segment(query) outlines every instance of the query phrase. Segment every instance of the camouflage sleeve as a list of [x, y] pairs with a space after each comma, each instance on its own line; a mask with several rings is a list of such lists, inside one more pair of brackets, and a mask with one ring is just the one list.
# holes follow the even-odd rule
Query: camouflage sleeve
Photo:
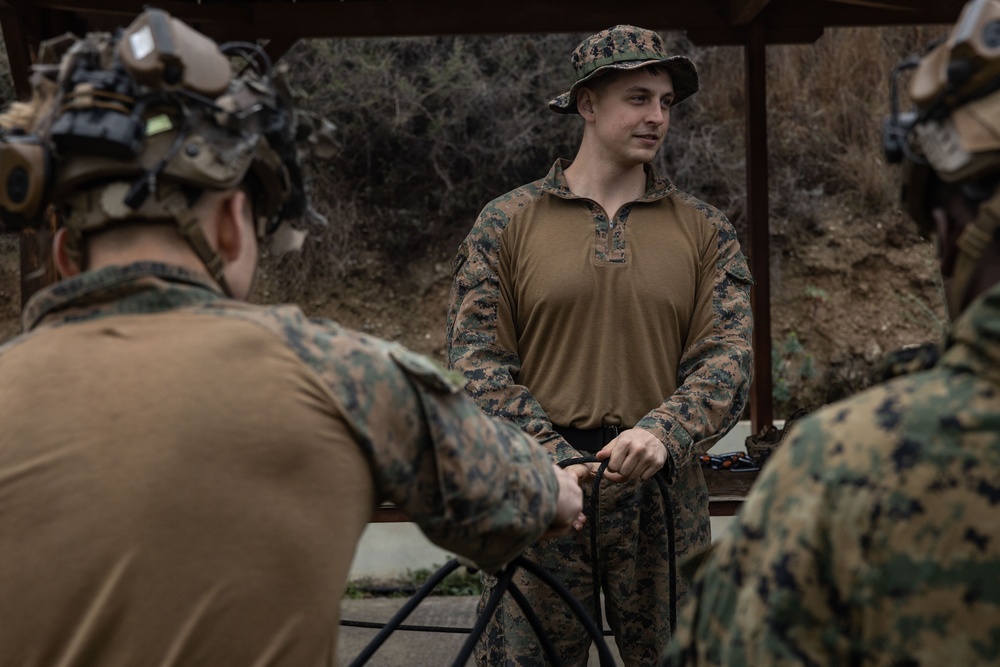
[[485, 208], [459, 250], [453, 266], [453, 279], [447, 319], [448, 362], [450, 367], [462, 373], [468, 380], [467, 391], [487, 413], [510, 422], [532, 436], [550, 452], [557, 462], [580, 455], [552, 429], [551, 421], [527, 388], [514, 382], [521, 363], [517, 352], [498, 344], [498, 318], [507, 316], [507, 309], [501, 308], [502, 290], [499, 268], [502, 232], [509, 219], [503, 204], [509, 202], [492, 203]]
[[698, 566], [693, 579], [688, 603], [683, 609], [664, 666], [719, 666], [739, 664], [768, 667], [816, 664], [847, 665], [848, 642], [842, 626], [848, 619], [838, 617], [845, 611], [831, 580], [828, 513], [833, 512], [821, 481], [822, 449], [792, 438], [771, 457], [739, 514], [710, 549], [694, 558], [686, 567]]
[[1000, 588], [996, 574], [1000, 561], [996, 506], [1000, 503], [1000, 454], [984, 443], [996, 441], [995, 418], [998, 404], [994, 382], [977, 379], [973, 373], [934, 371], [884, 384], [800, 420], [767, 463], [738, 516], [705, 556], [694, 575], [690, 602], [683, 611], [666, 665], [977, 665], [995, 664], [1000, 653]]
[[394, 344], [342, 328], [331, 322], [315, 320], [305, 324], [298, 309], [278, 308], [283, 334], [299, 357], [318, 374], [370, 460], [379, 499], [394, 502], [436, 545], [474, 561], [480, 568], [491, 572], [509, 561], [546, 530], [555, 514], [559, 486], [547, 455], [525, 434], [485, 415], [462, 390], [463, 379], [427, 358]]
[[[444, 548], [471, 558], [484, 570], [493, 571], [513, 558], [545, 531], [555, 515], [558, 487], [549, 459], [530, 437], [508, 424], [486, 416], [462, 390], [464, 381], [424, 357], [396, 347], [391, 353], [415, 393], [423, 419], [423, 431], [417, 441], [426, 443], [429, 459], [424, 465], [418, 460], [405, 469], [406, 461], [394, 456], [394, 474], [380, 474], [387, 496], [405, 510], [433, 541]], [[396, 398], [387, 408], [389, 413], [399, 410]]]
[[636, 426], [652, 432], [668, 447], [673, 471], [686, 466], [697, 457], [693, 447], [701, 454], [735, 425], [746, 404], [752, 376], [752, 316], [750, 304], [751, 276], [731, 223], [717, 210], [702, 204], [700, 208], [707, 213], [718, 231], [718, 251], [711, 297], [711, 324], [703, 336], [688, 345], [678, 367], [678, 389], [659, 406], [646, 415]]

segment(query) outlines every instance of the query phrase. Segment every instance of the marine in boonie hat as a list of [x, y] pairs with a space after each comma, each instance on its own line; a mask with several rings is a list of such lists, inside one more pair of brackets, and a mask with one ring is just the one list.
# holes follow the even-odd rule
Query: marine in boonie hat
[[549, 109], [559, 113], [577, 113], [576, 94], [579, 87], [587, 81], [611, 70], [630, 70], [663, 63], [671, 75], [675, 92], [674, 106], [697, 91], [699, 87], [697, 71], [692, 61], [685, 56], [668, 56], [662, 38], [653, 31], [629, 25], [618, 25], [586, 38], [580, 43], [572, 55], [572, 59], [575, 81], [570, 90], [549, 102]]

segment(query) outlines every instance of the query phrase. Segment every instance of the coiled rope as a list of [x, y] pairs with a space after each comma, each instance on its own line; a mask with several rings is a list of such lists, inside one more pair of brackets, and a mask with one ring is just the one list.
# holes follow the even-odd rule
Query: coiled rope
[[[599, 487], [610, 460], [600, 461], [593, 456], [583, 456], [562, 461], [557, 464], [564, 468], [572, 465], [598, 462], [600, 464], [593, 481], [590, 499], [585, 514], [590, 525], [590, 536], [592, 563], [592, 578], [594, 605], [594, 622], [600, 627], [604, 627], [600, 601], [601, 584], [598, 553], [599, 503]], [[672, 637], [676, 629], [677, 607], [677, 574], [675, 528], [669, 485], [664, 478], [662, 469], [654, 475], [663, 498], [668, 541], [668, 576], [670, 588], [669, 601], [669, 622]]]
[[[497, 581], [473, 629], [436, 626], [404, 625], [404, 621], [441, 581], [460, 566], [458, 559], [452, 559], [434, 573], [407, 601], [387, 623], [383, 624], [344, 620], [339, 621], [342, 626], [381, 629], [349, 667], [359, 667], [367, 662], [395, 630], [458, 633], [470, 633], [452, 666], [461, 667], [466, 664], [505, 592], [509, 592], [535, 633], [549, 662], [558, 666], [559, 660], [551, 640], [530, 604], [512, 580], [517, 569], [521, 568], [533, 574], [554, 591], [568, 604], [596, 646], [601, 667], [615, 667], [614, 659], [604, 638], [600, 594], [601, 590], [598, 553], [599, 488], [609, 461], [599, 461], [592, 455], [565, 460], [559, 463], [560, 467], [586, 463], [601, 463], [594, 478], [590, 500], [584, 512], [590, 525], [590, 535], [595, 609], [589, 614], [580, 602], [557, 580], [541, 566], [520, 555], [497, 574]], [[670, 584], [669, 609], [669, 621], [672, 636], [676, 627], [677, 595], [677, 581], [675, 528], [668, 484], [659, 471], [654, 477], [663, 496], [668, 536], [668, 576]]]
[[[498, 581], [454, 662], [453, 667], [462, 667], [467, 663], [489, 620], [499, 605], [503, 594], [508, 591], [524, 613], [528, 622], [538, 637], [547, 658], [553, 665], [559, 665], [559, 660], [554, 647], [539, 618], [512, 579], [517, 569], [522, 568], [536, 576], [560, 595], [580, 621], [597, 648], [601, 667], [614, 667], [615, 662], [601, 631], [579, 601], [547, 571], [531, 561], [519, 556], [497, 575]], [[350, 667], [359, 667], [368, 661], [394, 631], [401, 628], [402, 622], [431, 591], [449, 574], [460, 566], [458, 559], [452, 559], [431, 576], [425, 583], [381, 629], [354, 661], [350, 662]], [[342, 626], [354, 623], [341, 621]]]

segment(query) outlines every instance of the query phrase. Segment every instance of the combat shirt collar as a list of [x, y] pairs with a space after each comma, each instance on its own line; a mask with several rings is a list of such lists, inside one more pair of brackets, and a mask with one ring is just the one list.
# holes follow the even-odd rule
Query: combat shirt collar
[[[541, 190], [566, 199], [579, 199], [580, 197], [571, 191], [565, 176], [565, 170], [573, 161], [561, 158], [556, 160], [549, 172], [543, 180]], [[650, 164], [643, 165], [646, 176], [646, 188], [643, 196], [636, 200], [640, 202], [652, 202], [668, 196], [673, 193], [676, 189], [667, 177], [658, 175]]]
[[225, 298], [220, 289], [207, 278], [180, 267], [156, 262], [138, 262], [128, 265], [114, 266], [82, 273], [41, 290], [31, 297], [22, 316], [22, 330], [27, 331], [42, 325], [46, 326], [113, 315], [161, 312], [188, 305], [207, 302]]

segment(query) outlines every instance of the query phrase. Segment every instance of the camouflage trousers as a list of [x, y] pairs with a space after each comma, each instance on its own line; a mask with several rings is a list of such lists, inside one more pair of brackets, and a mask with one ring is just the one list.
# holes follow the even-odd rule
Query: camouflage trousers
[[[614, 484], [603, 481], [599, 492], [598, 569], [604, 601], [604, 614], [626, 666], [637, 667], [656, 664], [670, 640], [668, 542], [664, 500], [655, 479], [642, 483]], [[515, 601], [507, 593], [476, 647], [475, 657], [478, 667], [532, 667], [549, 665], [534, 632]], [[558, 594], [529, 573], [519, 569], [512, 580], [529, 601], [553, 643], [562, 666], [587, 665], [591, 640], [583, 626]], [[595, 610], [590, 526], [563, 537], [538, 542], [524, 552], [526, 557], [542, 566], [564, 585], [588, 610]], [[481, 613], [497, 579], [488, 576], [483, 578], [486, 588], [478, 605]], [[590, 488], [585, 490], [585, 503], [589, 503]]]

